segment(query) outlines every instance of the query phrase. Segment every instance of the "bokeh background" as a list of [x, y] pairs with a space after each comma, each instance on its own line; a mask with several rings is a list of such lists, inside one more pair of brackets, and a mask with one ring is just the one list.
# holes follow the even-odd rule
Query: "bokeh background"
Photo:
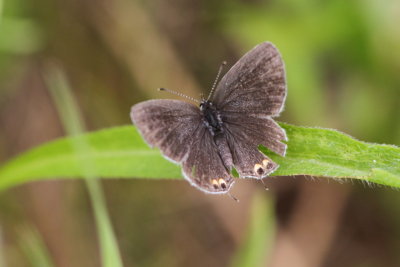
[[[86, 129], [93, 130], [130, 123], [129, 111], [132, 104], [150, 98], [174, 98], [154, 89], [167, 87], [197, 98], [210, 89], [220, 63], [225, 59], [230, 67], [247, 51], [259, 43], [268, 40], [279, 48], [286, 64], [289, 91], [285, 110], [278, 120], [298, 125], [336, 128], [364, 141], [400, 145], [400, 0], [332, 0], [326, 1], [262, 0], [160, 0], [148, 1], [126, 0], [0, 0], [0, 163], [34, 146], [64, 135], [64, 130], [44, 77], [52, 76], [55, 65], [65, 76], [78, 103]], [[269, 192], [257, 181], [239, 181], [231, 192], [241, 201], [236, 203], [227, 197], [205, 195], [181, 180], [108, 179], [102, 181], [108, 208], [125, 266], [298, 266], [302, 267], [365, 266], [400, 266], [400, 195], [398, 190], [354, 181], [341, 182], [315, 177], [280, 177], [266, 179]], [[58, 266], [100, 266], [99, 248], [92, 208], [84, 183], [79, 180], [58, 180], [24, 184], [0, 194], [0, 266], [39, 266], [43, 261]], [[252, 255], [261, 255], [251, 264]]]

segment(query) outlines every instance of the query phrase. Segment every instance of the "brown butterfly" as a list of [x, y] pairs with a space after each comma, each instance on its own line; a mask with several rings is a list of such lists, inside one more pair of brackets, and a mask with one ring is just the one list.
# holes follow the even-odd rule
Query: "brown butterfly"
[[208, 98], [201, 101], [199, 107], [186, 102], [175, 100], [150, 100], [134, 105], [131, 111], [132, 120], [147, 143], [151, 146], [158, 147], [166, 158], [182, 166], [184, 176], [192, 185], [205, 192], [219, 194], [228, 192], [234, 183], [232, 173], [233, 167], [240, 177], [262, 179], [278, 168], [277, 164], [258, 150], [258, 146], [262, 145], [280, 155], [285, 156], [286, 146], [281, 140], [287, 140], [285, 132], [272, 118], [279, 115], [282, 110], [287, 93], [284, 64], [278, 51], [272, 43], [265, 42], [258, 45], [242, 57], [226, 74], [221, 80], [215, 90], [212, 89]]

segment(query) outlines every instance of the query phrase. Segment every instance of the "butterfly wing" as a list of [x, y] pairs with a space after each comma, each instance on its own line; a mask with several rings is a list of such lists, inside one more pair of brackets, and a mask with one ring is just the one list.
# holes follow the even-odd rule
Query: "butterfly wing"
[[284, 156], [286, 149], [286, 144], [282, 143], [281, 140], [286, 140], [286, 135], [283, 129], [279, 127], [273, 119], [264, 117], [263, 118], [252, 116], [231, 115], [224, 120], [226, 131], [226, 136], [230, 149], [234, 166], [241, 177], [248, 177], [261, 179], [267, 176], [275, 170], [277, 169], [278, 165], [258, 150], [258, 146], [262, 145], [268, 148], [272, 151], [283, 156]]
[[176, 163], [180, 163], [187, 154], [189, 150], [191, 142], [191, 138], [195, 131], [201, 120], [201, 116], [199, 110], [195, 106], [185, 102], [176, 100], [151, 100], [139, 103], [133, 106], [131, 110], [131, 118], [134, 123], [145, 140], [151, 147], [158, 147], [168, 159]]
[[230, 174], [230, 168], [224, 165], [220, 152], [209, 131], [202, 124], [193, 137], [194, 142], [193, 142], [187, 157], [183, 163], [183, 173], [186, 179], [190, 181], [192, 185], [208, 193], [227, 193], [235, 181]]
[[182, 164], [184, 177], [194, 186], [208, 193], [226, 193], [233, 184], [233, 180], [228, 170], [224, 165], [220, 157], [210, 134], [203, 124], [202, 117], [199, 109], [193, 105], [182, 101], [172, 100], [150, 100], [134, 105], [131, 110], [131, 118], [134, 123], [145, 140], [152, 147], [158, 147], [164, 155], [166, 157], [175, 163]]
[[269, 116], [275, 116], [279, 114], [283, 107], [286, 96], [286, 92], [285, 71], [283, 62], [279, 52], [274, 45], [268, 42], [260, 44], [244, 55], [227, 73], [220, 81], [216, 90], [212, 102], [217, 105], [219, 109], [225, 112], [230, 112]]
[[257, 146], [262, 145], [283, 156], [286, 150], [286, 145], [280, 141], [287, 139], [284, 130], [270, 118], [276, 116], [281, 112], [286, 96], [286, 86], [284, 65], [279, 52], [272, 43], [266, 42], [255, 47], [240, 59], [221, 80], [216, 90], [213, 102], [221, 112], [226, 130], [226, 136], [231, 152], [234, 166], [241, 177], [264, 178], [279, 166], [259, 151]]

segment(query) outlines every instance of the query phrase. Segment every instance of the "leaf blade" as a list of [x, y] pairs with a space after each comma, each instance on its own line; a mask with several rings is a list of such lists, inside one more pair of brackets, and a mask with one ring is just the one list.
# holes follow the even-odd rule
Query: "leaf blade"
[[[163, 160], [159, 151], [155, 149], [151, 149], [142, 141], [140, 136], [132, 126], [122, 126], [84, 134], [85, 140], [90, 148], [85, 154], [77, 154], [74, 150], [74, 139], [81, 137], [79, 136], [59, 139], [45, 144], [28, 151], [21, 155], [4, 166], [0, 170], [0, 189], [16, 183], [24, 182], [34, 178], [44, 178], [61, 177], [66, 178], [79, 177], [83, 175], [83, 170], [80, 163], [89, 157], [95, 167], [96, 172], [94, 175], [102, 177], [130, 177], [134, 176], [141, 177], [156, 178], [166, 170], [171, 175], [167, 175], [166, 178], [176, 178], [180, 176], [179, 168], [172, 164]], [[132, 168], [129, 163], [151, 162], [154, 161], [159, 162], [161, 168], [155, 168], [147, 172], [148, 164], [138, 164], [136, 168]]]
[[[390, 145], [375, 144], [362, 142], [338, 131], [329, 129], [300, 127], [282, 123], [281, 126], [286, 130], [289, 137], [289, 141], [287, 154], [284, 158], [267, 151], [263, 151], [279, 164], [280, 168], [273, 175], [306, 175], [339, 178], [354, 178], [397, 187], [400, 187], [400, 148]], [[382, 171], [391, 176], [388, 181], [382, 176]]]
[[[81, 162], [89, 158], [95, 166], [96, 176], [109, 178], [114, 177], [126, 178], [130, 177], [153, 178], [178, 178], [182, 177], [179, 167], [165, 160], [157, 149], [151, 149], [145, 144], [140, 135], [133, 126], [121, 126], [84, 134], [90, 149], [84, 153], [77, 154], [73, 147], [73, 139], [80, 136], [59, 139], [42, 145], [24, 153], [11, 161], [0, 167], [0, 189], [4, 189], [24, 182], [57, 177], [69, 178], [82, 176]], [[400, 149], [394, 146], [365, 143], [354, 139], [349, 136], [334, 130], [302, 127], [279, 123], [287, 131], [288, 139], [288, 150], [285, 157], [281, 157], [265, 149], [260, 149], [281, 166], [272, 176], [282, 176], [305, 175], [340, 178], [353, 178], [395, 187], [400, 187]]]

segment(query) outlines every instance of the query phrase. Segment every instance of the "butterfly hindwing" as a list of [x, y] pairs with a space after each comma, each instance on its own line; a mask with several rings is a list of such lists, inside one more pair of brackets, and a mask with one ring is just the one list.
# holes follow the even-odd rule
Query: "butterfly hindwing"
[[226, 130], [226, 138], [232, 154], [233, 164], [240, 176], [243, 177], [261, 178], [265, 177], [274, 171], [279, 166], [258, 150], [258, 146], [262, 145], [268, 148], [272, 151], [283, 156], [284, 156], [286, 149], [286, 144], [282, 143], [281, 140], [286, 140], [286, 135], [283, 129], [278, 126], [271, 118], [263, 118], [252, 116], [231, 116], [226, 118], [224, 123]]
[[285, 154], [287, 145], [281, 141], [287, 141], [286, 133], [273, 119], [266, 117], [246, 116], [238, 114], [234, 115], [230, 114], [224, 118], [224, 123], [227, 130], [228, 134], [235, 136], [240, 136], [257, 147], [261, 144], [277, 154], [284, 156]]
[[218, 150], [209, 132], [205, 127], [201, 115], [200, 110], [196, 107], [186, 102], [174, 100], [149, 100], [132, 106], [131, 115], [132, 120], [145, 140], [149, 145], [158, 147], [167, 158], [177, 163], [182, 164], [184, 176], [190, 183], [203, 191], [210, 193], [226, 193], [233, 184], [233, 180], [228, 170], [224, 165], [219, 155]]
[[221, 153], [218, 148], [216, 143], [214, 141], [213, 137], [205, 127], [200, 127], [193, 137], [194, 142], [193, 142], [189, 153], [183, 164], [183, 173], [185, 177], [191, 184], [208, 193], [226, 193], [234, 183], [234, 181], [230, 174], [230, 170], [225, 166], [221, 157]]

